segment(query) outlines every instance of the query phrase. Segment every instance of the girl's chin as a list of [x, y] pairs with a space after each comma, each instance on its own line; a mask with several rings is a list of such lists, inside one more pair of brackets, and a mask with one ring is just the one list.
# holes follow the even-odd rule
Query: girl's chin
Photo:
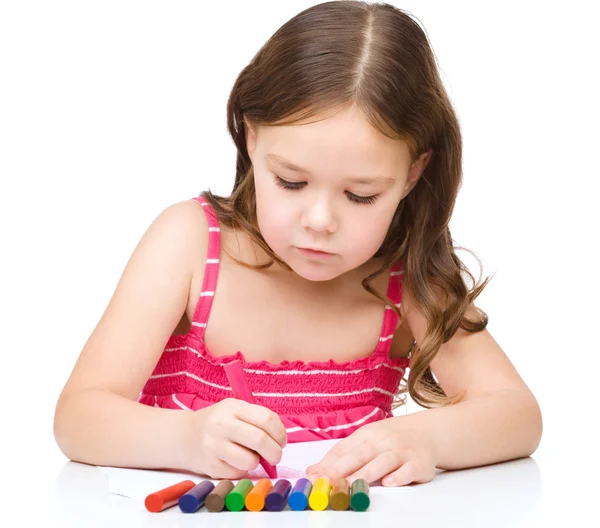
[[294, 264], [288, 263], [294, 272], [300, 277], [306, 280], [315, 282], [332, 280], [340, 276], [343, 272], [343, 271], [333, 266], [308, 264], [295, 262]]

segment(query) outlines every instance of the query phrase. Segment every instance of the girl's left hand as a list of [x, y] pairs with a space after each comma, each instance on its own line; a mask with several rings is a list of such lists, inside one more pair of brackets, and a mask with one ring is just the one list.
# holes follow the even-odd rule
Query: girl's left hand
[[324, 457], [320, 462], [308, 467], [306, 471], [307, 477], [313, 481], [320, 476], [326, 476], [331, 480], [340, 477], [347, 478], [350, 483], [359, 478], [363, 478], [370, 484], [381, 479], [384, 486], [400, 486], [431, 481], [435, 474], [436, 464], [434, 443], [425, 432], [414, 427], [407, 427], [405, 417], [400, 416], [386, 419], [363, 426], [347, 437], [339, 441]]

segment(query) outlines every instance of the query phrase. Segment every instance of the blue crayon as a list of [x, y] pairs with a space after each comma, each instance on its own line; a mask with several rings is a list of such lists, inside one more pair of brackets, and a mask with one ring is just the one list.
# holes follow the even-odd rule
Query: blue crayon
[[265, 506], [268, 511], [282, 511], [286, 505], [286, 501], [291, 490], [291, 484], [288, 480], [280, 479], [275, 484], [265, 499]]
[[296, 483], [288, 499], [288, 504], [293, 511], [301, 511], [306, 509], [308, 505], [308, 499], [312, 489], [312, 484], [310, 480], [306, 478], [301, 478]]
[[207, 495], [214, 489], [215, 485], [210, 480], [205, 480], [180, 497], [178, 503], [182, 512], [187, 513], [193, 513], [203, 506]]

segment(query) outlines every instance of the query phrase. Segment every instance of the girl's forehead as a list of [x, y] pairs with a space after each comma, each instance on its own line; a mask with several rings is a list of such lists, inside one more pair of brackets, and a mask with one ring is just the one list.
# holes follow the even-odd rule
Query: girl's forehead
[[333, 167], [346, 167], [346, 172], [357, 175], [378, 176], [389, 175], [391, 167], [405, 166], [410, 160], [410, 150], [406, 142], [389, 138], [373, 128], [368, 121], [345, 119], [329, 119], [305, 125], [289, 125], [266, 127], [258, 139], [260, 148], [266, 160], [271, 164], [277, 165], [298, 173], [311, 173], [311, 168], [320, 167], [326, 170]]
[[375, 128], [362, 112], [342, 112], [325, 118], [290, 124], [259, 126], [258, 137], [271, 147], [283, 146], [287, 148], [299, 143], [304, 145], [311, 144], [320, 145], [327, 147], [338, 145], [342, 148], [374, 151], [384, 155], [386, 150], [395, 151], [406, 142], [388, 137]]

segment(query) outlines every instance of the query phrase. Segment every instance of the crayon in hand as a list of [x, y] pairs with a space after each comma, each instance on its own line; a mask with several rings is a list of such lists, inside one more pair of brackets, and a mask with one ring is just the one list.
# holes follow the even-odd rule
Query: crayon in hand
[[[224, 369], [234, 394], [235, 398], [240, 399], [253, 404], [258, 404], [250, 389], [241, 364], [239, 360], [235, 360], [224, 364]], [[277, 478], [277, 468], [269, 463], [260, 455], [260, 464], [263, 467], [269, 478]]]

